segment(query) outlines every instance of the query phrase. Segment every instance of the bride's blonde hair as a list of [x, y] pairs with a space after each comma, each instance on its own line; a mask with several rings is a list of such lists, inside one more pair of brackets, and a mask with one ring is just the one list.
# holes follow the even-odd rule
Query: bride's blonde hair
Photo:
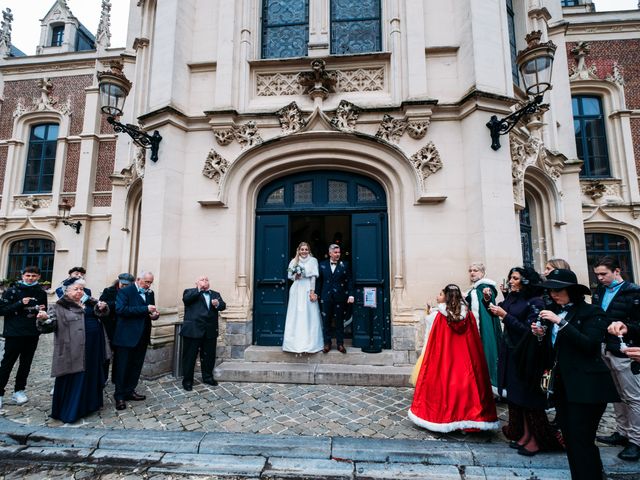
[[300, 259], [300, 250], [302, 246], [306, 246], [309, 250], [309, 256], [313, 257], [310, 246], [307, 242], [301, 242], [298, 246], [296, 250], [296, 254], [294, 258], [295, 264], [299, 263]]

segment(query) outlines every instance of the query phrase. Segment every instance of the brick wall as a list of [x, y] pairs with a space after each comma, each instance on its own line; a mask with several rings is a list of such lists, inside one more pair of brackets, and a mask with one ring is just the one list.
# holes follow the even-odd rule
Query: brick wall
[[[589, 41], [590, 53], [585, 57], [587, 67], [595, 65], [597, 69], [596, 74], [599, 78], [604, 79], [612, 74], [614, 62], [618, 62], [625, 83], [624, 87], [626, 104], [626, 109], [640, 109], [640, 39], [633, 40], [619, 40]], [[640, 176], [640, 119], [633, 119], [631, 124], [634, 152], [634, 162], [638, 173]], [[576, 42], [567, 44], [567, 51], [570, 69], [576, 66], [576, 61], [570, 50], [576, 47]]]
[[[96, 168], [94, 188], [94, 192], [100, 192], [111, 191], [111, 180], [109, 177], [113, 172], [115, 161], [115, 149], [116, 145], [115, 141], [104, 141], [99, 144], [98, 157]], [[111, 206], [111, 196], [94, 196], [94, 206]]]

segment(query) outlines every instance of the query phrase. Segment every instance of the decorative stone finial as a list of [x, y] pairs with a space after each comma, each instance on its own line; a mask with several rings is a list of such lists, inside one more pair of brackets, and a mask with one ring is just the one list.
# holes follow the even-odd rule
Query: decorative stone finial
[[13, 15], [10, 8], [8, 8], [4, 10], [3, 9], [2, 14], [3, 18], [0, 24], [0, 56], [6, 56], [10, 55], [11, 47], [11, 39]]
[[110, 40], [111, 36], [110, 29], [110, 18], [111, 4], [110, 0], [102, 0], [101, 13], [98, 27], [96, 35], [96, 47], [105, 49], [111, 46]]

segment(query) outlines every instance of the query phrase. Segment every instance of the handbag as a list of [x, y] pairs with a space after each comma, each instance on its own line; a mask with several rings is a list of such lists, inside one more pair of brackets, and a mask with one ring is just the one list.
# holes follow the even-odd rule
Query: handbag
[[545, 393], [548, 399], [554, 393], [555, 371], [557, 364], [557, 357], [553, 365], [550, 369], [545, 369], [540, 380], [540, 386], [541, 390]]

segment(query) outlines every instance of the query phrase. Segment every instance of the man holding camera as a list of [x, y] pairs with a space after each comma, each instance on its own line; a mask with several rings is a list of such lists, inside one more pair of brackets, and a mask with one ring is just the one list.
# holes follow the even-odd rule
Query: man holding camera
[[4, 355], [0, 364], [0, 407], [1, 409], [6, 386], [15, 363], [19, 360], [19, 365], [15, 380], [15, 386], [12, 398], [16, 404], [22, 404], [28, 401], [28, 396], [24, 393], [33, 358], [39, 341], [39, 333], [36, 327], [36, 317], [39, 311], [47, 309], [47, 295], [39, 283], [40, 271], [37, 266], [29, 266], [24, 269], [21, 280], [7, 290], [2, 296], [0, 308], [0, 315], [4, 315], [4, 328], [5, 346]]
[[[617, 455], [621, 460], [636, 461], [640, 458], [640, 375], [634, 374], [631, 367], [632, 361], [620, 348], [622, 344], [621, 339], [616, 335], [609, 333], [606, 337], [603, 358], [610, 370], [621, 401], [614, 403], [617, 427], [616, 432], [608, 436], [598, 436], [597, 440], [603, 443], [611, 445], [620, 445], [626, 447]], [[598, 260], [594, 266], [594, 272], [598, 280], [599, 284], [592, 298], [593, 304], [600, 306], [606, 312], [609, 322], [622, 322], [627, 325], [637, 325], [640, 319], [640, 287], [623, 279], [618, 261], [612, 257], [605, 256]]]

